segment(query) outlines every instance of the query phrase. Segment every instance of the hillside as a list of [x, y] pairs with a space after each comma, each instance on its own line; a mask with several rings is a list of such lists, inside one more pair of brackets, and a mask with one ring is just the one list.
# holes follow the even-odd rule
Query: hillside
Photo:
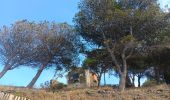
[[45, 90], [31, 89], [22, 88], [16, 87], [11, 87], [1, 86], [0, 89], [1, 91], [5, 91], [10, 92], [15, 95], [22, 96], [29, 98], [32, 100], [170, 100], [170, 86], [165, 84], [163, 85], [154, 86], [150, 87], [138, 88], [134, 88], [126, 89], [124, 93], [120, 93], [116, 90], [118, 89], [113, 89], [110, 87], [104, 87], [96, 88], [88, 89], [90, 88], [82, 89], [76, 89], [61, 91], [53, 93], [51, 92], [46, 92]]

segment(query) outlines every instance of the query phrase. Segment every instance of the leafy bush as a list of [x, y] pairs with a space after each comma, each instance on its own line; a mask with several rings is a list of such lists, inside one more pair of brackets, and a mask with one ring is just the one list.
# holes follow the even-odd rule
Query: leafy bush
[[59, 83], [55, 85], [51, 85], [49, 81], [44, 82], [46, 83], [41, 83], [40, 87], [43, 89], [47, 90], [45, 91], [50, 91], [55, 92], [64, 88], [68, 86], [62, 83]]
[[55, 87], [55, 90], [59, 90], [64, 88], [68, 86], [62, 83], [58, 83]]
[[157, 85], [157, 84], [156, 80], [146, 80], [143, 84], [142, 86], [145, 87]]
[[50, 82], [48, 81], [45, 82], [40, 84], [40, 87], [43, 89], [48, 89], [50, 86]]

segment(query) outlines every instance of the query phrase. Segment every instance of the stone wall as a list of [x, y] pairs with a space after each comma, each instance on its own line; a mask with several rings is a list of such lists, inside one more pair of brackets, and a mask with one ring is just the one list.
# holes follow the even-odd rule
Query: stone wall
[[86, 86], [89, 87], [93, 87], [98, 86], [98, 83], [97, 76], [94, 72], [93, 74], [90, 70], [85, 70], [86, 80]]
[[98, 86], [98, 82], [97, 75], [91, 71], [89, 70], [83, 70], [80, 68], [78, 69], [71, 71], [73, 72], [70, 71], [67, 77], [68, 83], [68, 87], [76, 87], [78, 88], [81, 87], [79, 88], [84, 87], [93, 87]]

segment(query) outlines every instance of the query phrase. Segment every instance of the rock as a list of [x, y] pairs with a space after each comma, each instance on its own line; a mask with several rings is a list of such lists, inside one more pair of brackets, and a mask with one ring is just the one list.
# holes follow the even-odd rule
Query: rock
[[116, 92], [112, 91], [99, 90], [98, 93], [106, 95], [107, 94], [114, 94]]
[[161, 92], [165, 91], [163, 89], [158, 89], [157, 91]]

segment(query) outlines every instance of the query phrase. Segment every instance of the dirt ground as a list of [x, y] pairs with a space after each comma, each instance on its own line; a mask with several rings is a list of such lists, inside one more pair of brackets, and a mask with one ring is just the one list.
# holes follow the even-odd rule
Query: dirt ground
[[0, 86], [0, 91], [6, 91], [10, 92], [15, 95], [27, 97], [31, 99], [32, 100], [170, 100], [170, 85], [163, 84], [163, 85], [154, 86], [150, 87], [136, 88], [131, 88], [127, 89], [122, 93], [118, 92], [118, 90], [110, 87], [91, 88], [78, 89], [62, 90], [59, 91], [54, 93], [45, 91], [46, 90], [32, 89], [22, 88], [14, 87]]

